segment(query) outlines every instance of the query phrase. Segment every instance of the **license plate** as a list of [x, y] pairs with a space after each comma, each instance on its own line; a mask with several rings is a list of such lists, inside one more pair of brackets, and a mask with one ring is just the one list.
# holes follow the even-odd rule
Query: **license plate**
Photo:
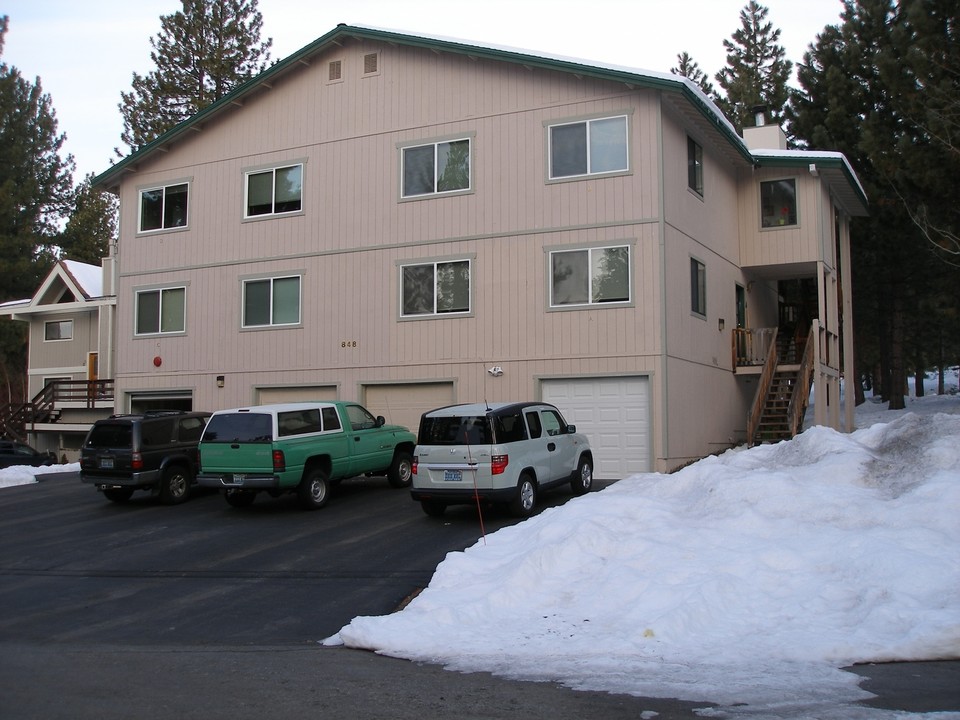
[[233, 474], [233, 483], [236, 485], [243, 485], [245, 480], [245, 475], [239, 474]]
[[100, 469], [114, 469], [114, 460], [111, 458], [102, 458], [100, 461]]
[[444, 482], [458, 482], [462, 481], [462, 470], [444, 470]]

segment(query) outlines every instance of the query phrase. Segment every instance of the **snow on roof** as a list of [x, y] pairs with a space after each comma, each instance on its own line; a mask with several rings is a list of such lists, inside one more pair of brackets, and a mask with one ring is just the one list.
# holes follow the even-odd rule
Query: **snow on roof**
[[103, 275], [101, 266], [84, 263], [72, 260], [62, 260], [61, 263], [73, 279], [88, 298], [103, 296]]

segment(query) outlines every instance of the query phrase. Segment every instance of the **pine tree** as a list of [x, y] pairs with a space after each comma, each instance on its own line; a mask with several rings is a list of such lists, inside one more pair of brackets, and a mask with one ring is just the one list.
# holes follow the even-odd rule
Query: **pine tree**
[[[49, 96], [43, 93], [39, 79], [32, 83], [24, 79], [16, 68], [0, 61], [0, 302], [30, 297], [54, 260], [59, 226], [72, 204], [72, 173], [75, 165], [72, 156], [62, 158], [60, 154], [66, 136], [57, 133], [57, 121]], [[4, 383], [0, 391], [0, 402], [21, 399], [26, 380], [25, 327], [23, 323], [6, 320], [0, 324], [0, 371]], [[8, 26], [8, 17], [0, 18], [0, 58]]]
[[685, 77], [697, 84], [704, 93], [709, 97], [714, 98], [716, 94], [714, 88], [707, 75], [703, 72], [699, 66], [686, 51], [677, 55], [677, 66], [670, 69], [671, 73]]
[[754, 108], [764, 105], [771, 121], [780, 122], [789, 98], [787, 83], [792, 71], [792, 64], [786, 57], [784, 48], [777, 44], [781, 31], [773, 28], [772, 23], [766, 21], [769, 9], [752, 0], [740, 12], [741, 28], [734, 32], [731, 40], [724, 40], [723, 44], [727, 54], [727, 67], [716, 74], [715, 79], [724, 95], [717, 98], [718, 104], [731, 122], [739, 129], [753, 124]]
[[77, 189], [74, 207], [59, 240], [63, 258], [99, 265], [102, 259], [108, 255], [110, 243], [117, 235], [118, 200], [109, 193], [92, 189], [90, 185], [93, 176], [89, 175]]
[[[949, 197], [956, 170], [948, 144], [933, 150], [931, 129], [949, 114], [950, 103], [942, 101], [951, 95], [949, 73], [940, 78], [941, 100], [933, 104], [916, 76], [911, 77], [911, 48], [920, 48], [924, 60], [938, 57], [929, 48], [947, 46], [943, 41], [944, 24], [936, 19], [921, 23], [906, 23], [913, 12], [930, 13], [953, 5], [932, 0], [845, 0], [841, 26], [826, 28], [805, 56], [797, 75], [803, 89], [792, 98], [791, 131], [807, 140], [812, 148], [840, 150], [853, 162], [871, 204], [871, 217], [853, 221], [852, 232], [855, 325], [858, 333], [858, 364], [862, 369], [879, 365], [882, 394], [892, 409], [903, 408], [908, 366], [939, 357], [939, 333], [920, 332], [917, 327], [934, 317], [947, 318], [942, 299], [959, 278], [951, 267], [952, 277], [945, 277], [915, 219], [919, 205], [932, 199], [952, 209], [957, 206]], [[927, 131], [909, 118], [913, 115], [931, 122]], [[873, 347], [873, 357], [864, 357], [864, 348]], [[935, 63], [944, 68], [945, 51]]]
[[160, 18], [162, 31], [150, 41], [152, 48], [151, 59], [157, 68], [144, 76], [133, 73], [131, 93], [121, 93], [122, 101], [119, 107], [124, 119], [124, 130], [120, 139], [133, 150], [139, 149], [197, 112], [222, 98], [234, 88], [262, 71], [269, 61], [272, 39], [261, 42], [262, 17], [256, 0], [182, 0], [182, 10]]

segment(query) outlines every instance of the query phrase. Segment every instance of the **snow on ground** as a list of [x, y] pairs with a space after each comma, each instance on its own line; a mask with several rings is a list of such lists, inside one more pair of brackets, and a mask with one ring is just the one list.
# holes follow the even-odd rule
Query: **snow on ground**
[[[855, 662], [960, 658], [960, 398], [954, 373], [947, 395], [910, 398], [903, 412], [869, 401], [857, 409], [857, 431], [848, 435], [814, 426], [789, 442], [730, 450], [668, 475], [638, 474], [487, 536], [465, 551], [448, 553], [426, 589], [401, 612], [381, 617], [358, 617], [323, 643], [369, 649], [390, 656], [440, 664], [457, 671], [487, 671], [511, 678], [559, 682], [569, 687], [712, 703], [702, 716], [842, 720], [914, 717], [849, 704], [872, 696], [858, 687], [859, 677], [838, 669]], [[78, 470], [76, 465], [0, 470], [0, 487], [33, 481], [36, 473]], [[958, 713], [938, 713], [938, 720], [960, 717]]]
[[13, 466], [8, 468], [0, 469], [0, 488], [10, 487], [20, 485], [35, 483], [37, 475], [66, 472], [79, 472], [79, 462], [65, 465], [57, 465], [37, 467], [27, 466]]
[[381, 617], [358, 617], [326, 641], [467, 672], [486, 671], [510, 678], [559, 682], [573, 688], [716, 703], [704, 717], [820, 718], [904, 718], [908, 716], [848, 704], [872, 696], [858, 687], [859, 677], [838, 669], [856, 662], [960, 658], [960, 395], [910, 399], [907, 410], [892, 412], [869, 400], [858, 413], [858, 431], [845, 435], [823, 427], [811, 428], [790, 442], [731, 450], [670, 475], [640, 474], [491, 534], [463, 552], [448, 553], [426, 589], [401, 612]]

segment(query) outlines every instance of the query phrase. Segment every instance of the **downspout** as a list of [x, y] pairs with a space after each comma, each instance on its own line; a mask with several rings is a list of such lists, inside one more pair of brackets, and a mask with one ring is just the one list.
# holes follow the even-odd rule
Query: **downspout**
[[843, 402], [844, 418], [844, 429], [848, 432], [852, 432], [856, 429], [855, 414], [856, 394], [853, 383], [860, 382], [856, 375], [854, 349], [854, 336], [852, 302], [852, 278], [850, 236], [849, 232], [850, 226], [849, 216], [841, 212], [838, 216], [838, 231], [840, 235], [840, 279], [843, 307], [843, 319], [842, 324], [844, 357], [843, 370], [846, 389]]
[[657, 132], [658, 216], [658, 245], [660, 260], [659, 266], [660, 324], [661, 337], [660, 366], [660, 423], [661, 433], [660, 456], [665, 462], [669, 455], [669, 412], [667, 372], [668, 353], [667, 318], [667, 297], [666, 288], [667, 284], [665, 230], [665, 182], [663, 129], [662, 116], [662, 91], [657, 91]]

